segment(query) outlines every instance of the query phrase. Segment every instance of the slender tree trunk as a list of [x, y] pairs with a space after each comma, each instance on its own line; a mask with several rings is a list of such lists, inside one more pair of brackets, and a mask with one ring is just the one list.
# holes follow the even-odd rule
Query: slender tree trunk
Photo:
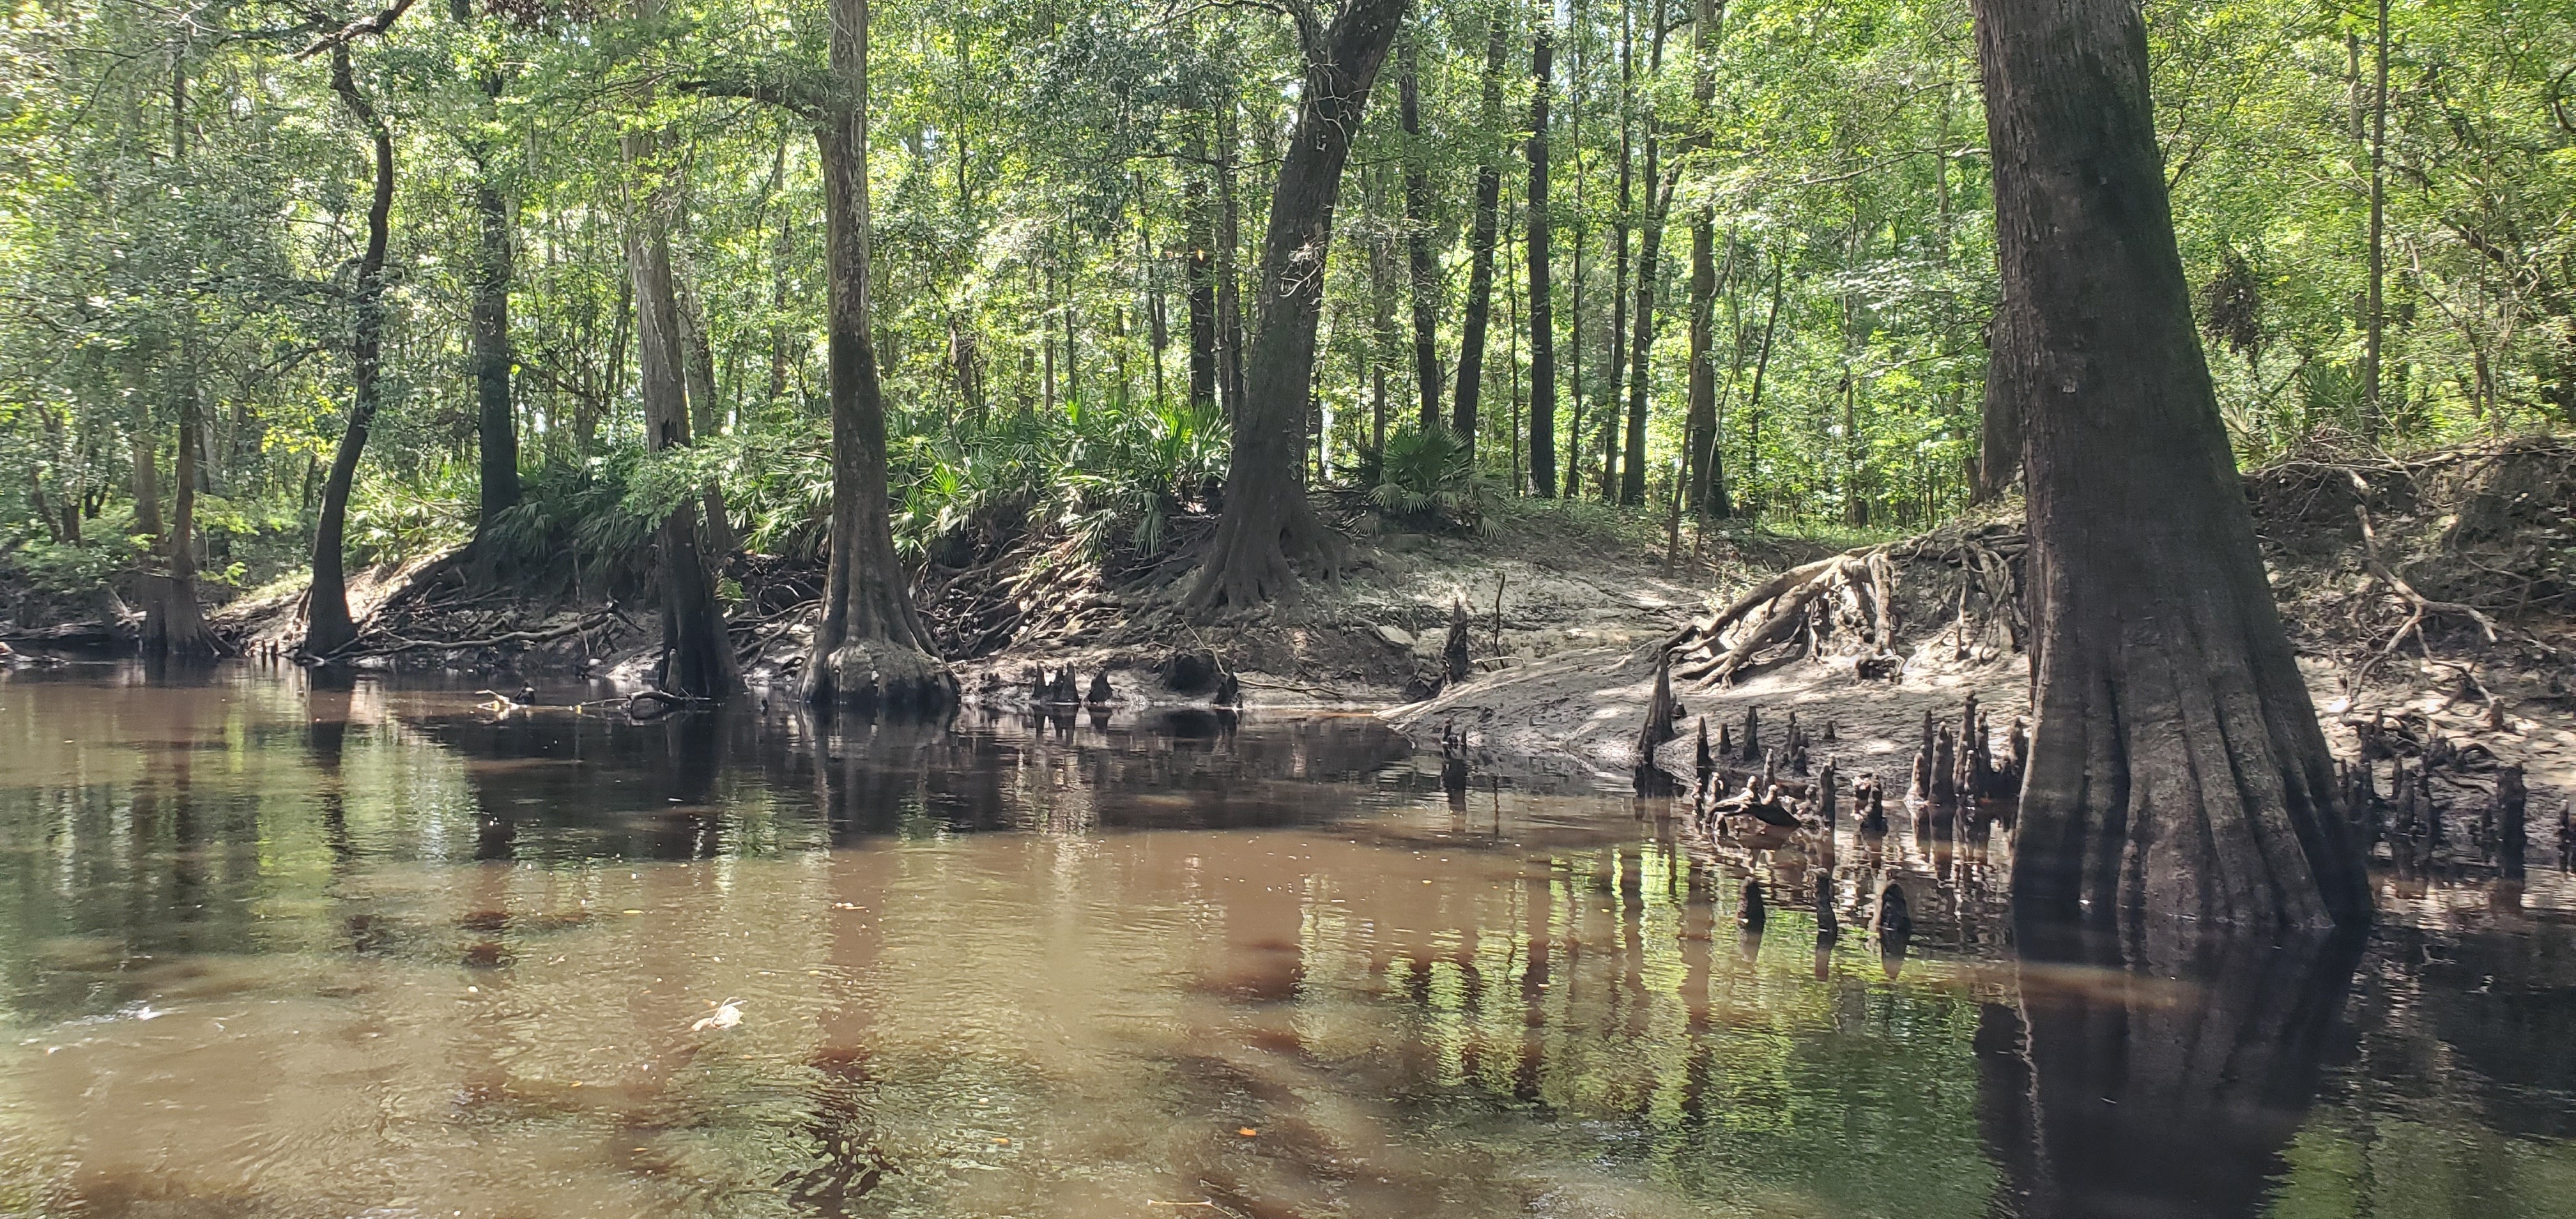
[[[1493, 293], [1495, 250], [1500, 224], [1501, 168], [1496, 148], [1490, 145], [1479, 166], [1474, 213], [1470, 237], [1470, 281], [1462, 322], [1461, 345], [1451, 427], [1472, 454], [1477, 434], [1485, 349]], [[1483, 129], [1490, 138], [1502, 123], [1504, 77], [1510, 44], [1508, 24], [1499, 11], [1489, 17], [1487, 56], [1483, 76]]]
[[[653, 164], [659, 141], [653, 134], [638, 132], [624, 136], [624, 154], [630, 173], [650, 180], [632, 202], [625, 235], [625, 254], [633, 289], [641, 396], [648, 449], [656, 453], [689, 445], [691, 439], [687, 387], [687, 356], [669, 241], [677, 198], [666, 172]], [[697, 505], [685, 499], [664, 516], [657, 529], [664, 653], [661, 686], [674, 694], [718, 699], [739, 689], [740, 678], [723, 618], [699, 545]]]
[[1216, 271], [1217, 261], [1215, 223], [1207, 186], [1194, 170], [1184, 187], [1184, 216], [1188, 248], [1185, 261], [1190, 341], [1190, 395], [1192, 403], [1212, 407], [1218, 400], [1218, 317]]
[[[1752, 488], [1744, 497], [1751, 505], [1743, 510], [1749, 516], [1760, 514], [1762, 485], [1759, 481], [1762, 459], [1762, 398], [1777, 331], [1784, 294], [1785, 257], [1774, 258], [1772, 281], [1763, 334], [1756, 357], [1753, 379], [1746, 398], [1748, 441], [1745, 472]], [[1711, 435], [1711, 463], [1718, 466], [1717, 447], [1722, 440], [1722, 428]], [[1730, 300], [1735, 297], [1730, 288]]]
[[1305, 72], [1295, 133], [1274, 187], [1257, 301], [1260, 342], [1248, 362], [1243, 413], [1233, 433], [1233, 457], [1224, 512], [1190, 601], [1200, 611], [1257, 605], [1294, 590], [1292, 555], [1320, 553], [1334, 559], [1332, 536], [1298, 486], [1299, 434], [1310, 397], [1331, 227], [1351, 140], [1358, 129], [1371, 86], [1401, 24], [1405, 0], [1347, 0], [1325, 28], [1304, 30]]
[[1552, 16], [1543, 16], [1533, 39], [1531, 79], [1533, 86], [1527, 154], [1530, 175], [1526, 203], [1527, 273], [1530, 297], [1531, 384], [1528, 445], [1531, 494], [1545, 499], [1556, 494], [1555, 427], [1556, 396], [1551, 271], [1549, 188], [1549, 95], [1551, 91], [1553, 43]]
[[[1620, 64], [1617, 166], [1617, 215], [1613, 230], [1612, 314], [1606, 338], [1606, 358], [1603, 397], [1603, 452], [1599, 495], [1606, 504], [1620, 502], [1622, 377], [1626, 368], [1630, 243], [1634, 212], [1634, 198], [1632, 149], [1634, 141], [1633, 0], [1621, 0], [1619, 60]], [[1648, 190], [1653, 191], [1653, 178], [1648, 176]]]
[[828, 299], [827, 334], [833, 443], [833, 513], [823, 610], [803, 679], [808, 701], [862, 708], [936, 709], [955, 702], [956, 684], [916, 614], [892, 539], [889, 515], [884, 404], [877, 359], [872, 344], [869, 270], [870, 210], [867, 176], [868, 0], [831, 0], [831, 96], [817, 129], [825, 191]]
[[1394, 310], [1397, 293], [1394, 244], [1384, 225], [1377, 225], [1371, 239], [1369, 253], [1372, 323], [1369, 367], [1371, 384], [1372, 448], [1383, 453], [1389, 422], [1386, 367], [1394, 360], [1402, 342]]
[[1404, 204], [1414, 360], [1419, 406], [1419, 430], [1427, 433], [1441, 425], [1442, 372], [1437, 351], [1437, 309], [1441, 285], [1432, 246], [1431, 191], [1428, 166], [1429, 151], [1421, 132], [1416, 38], [1407, 35], [1400, 46], [1401, 126], [1405, 134], [1406, 169], [1404, 187]]
[[1216, 117], [1218, 145], [1218, 207], [1216, 245], [1217, 304], [1219, 332], [1219, 379], [1229, 423], [1239, 422], [1246, 394], [1245, 333], [1240, 295], [1239, 251], [1242, 247], [1238, 180], [1239, 130], [1234, 112], [1235, 100], [1230, 88], [1221, 100]]
[[498, 514], [520, 503], [519, 448], [512, 399], [512, 354], [509, 308], [514, 269], [513, 243], [506, 203], [489, 164], [478, 163], [473, 189], [478, 235], [477, 262], [469, 307], [473, 367], [478, 401], [479, 485], [478, 532], [488, 529]]
[[[1735, 514], [1723, 468], [1713, 357], [1713, 318], [1717, 276], [1713, 261], [1714, 217], [1703, 207], [1694, 218], [1692, 247], [1690, 339], [1686, 433], [1692, 507], [1703, 518], [1725, 519]], [[1715, 96], [1714, 61], [1724, 7], [1715, 0], [1695, 0], [1692, 32], [1700, 54], [1693, 87], [1698, 126], [1684, 151], [1705, 146], [1716, 117], [1712, 112]]]
[[2367, 287], [2363, 373], [2364, 436], [2376, 436], [2387, 420], [2383, 394], [2383, 350], [2386, 314], [2384, 302], [2385, 260], [2384, 222], [2386, 122], [2388, 98], [2388, 0], [2377, 0], [2375, 19], [2375, 75], [2369, 147]]
[[2017, 918], [2087, 923], [2135, 944], [2170, 944], [2191, 921], [2268, 930], [2367, 920], [2371, 901], [2360, 840], [2339, 799], [2331, 757], [2277, 613], [2196, 332], [2172, 225], [2150, 100], [2147, 42], [2139, 9], [2129, 0], [1977, 0], [1975, 9], [1988, 106], [2007, 345], [1995, 348], [1990, 375], [2024, 406], [2036, 727], [2016, 832], [2013, 886]]
[[373, 187], [366, 222], [366, 240], [353, 287], [352, 396], [347, 420], [322, 490], [311, 568], [304, 653], [326, 658], [354, 643], [358, 634], [347, 603], [343, 550], [348, 497], [380, 399], [379, 379], [384, 321], [383, 282], [395, 181], [394, 147], [388, 126], [355, 83], [348, 48], [342, 43], [332, 46], [332, 87], [370, 136], [373, 160]]
[[[1645, 121], [1643, 179], [1648, 195], [1637, 267], [1636, 299], [1630, 348], [1630, 372], [1621, 502], [1632, 505], [1644, 503], [1646, 487], [1646, 437], [1649, 407], [1650, 353], [1655, 331], [1655, 316], [1663, 272], [1661, 245], [1678, 176], [1679, 162], [1665, 172], [1665, 181], [1657, 188], [1660, 126], [1657, 115], [1650, 109]], [[1668, 8], [1667, 0], [1657, 0], [1653, 10], [1653, 32], [1649, 39], [1648, 79], [1660, 74]]]
[[[692, 268], [686, 273], [675, 273], [674, 283], [682, 343], [689, 421], [693, 443], [717, 436], [725, 422], [719, 407], [716, 366], [703, 304], [696, 290]], [[716, 567], [739, 546], [721, 484], [711, 479], [701, 492], [706, 554]]]

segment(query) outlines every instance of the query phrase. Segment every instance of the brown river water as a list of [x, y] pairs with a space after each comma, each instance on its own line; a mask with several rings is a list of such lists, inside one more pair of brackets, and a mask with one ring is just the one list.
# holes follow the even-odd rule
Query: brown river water
[[[2207, 946], [2131, 969], [2013, 954], [1997, 902], [2001, 862], [1929, 847], [1906, 824], [1876, 849], [1846, 836], [1831, 860], [1749, 856], [1708, 841], [1664, 804], [1572, 781], [1473, 777], [1459, 790], [1374, 720], [1162, 713], [1052, 722], [968, 715], [949, 728], [833, 726], [760, 704], [648, 725], [545, 706], [496, 721], [472, 691], [395, 678], [328, 690], [296, 672], [240, 664], [175, 676], [102, 663], [0, 675], [0, 1216], [1593, 1216], [2576, 1216], [2576, 889], [2548, 862], [2520, 889], [2485, 880], [2383, 885], [2384, 918], [2367, 937], [2309, 944]], [[1907, 889], [1916, 931], [1894, 956], [1853, 925], [1882, 877]], [[1844, 934], [1821, 952], [1810, 897], [1818, 870], [1832, 874]], [[1771, 886], [1764, 933], [1738, 930], [1745, 879]]]

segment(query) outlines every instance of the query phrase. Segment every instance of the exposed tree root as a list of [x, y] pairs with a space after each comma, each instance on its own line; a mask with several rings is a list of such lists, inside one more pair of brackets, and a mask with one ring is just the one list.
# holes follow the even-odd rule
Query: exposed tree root
[[[2028, 628], [2021, 606], [2019, 558], [2027, 543], [2016, 529], [2005, 525], [1947, 527], [1908, 541], [1856, 549], [1783, 571], [1737, 597], [1732, 603], [1677, 633], [1667, 644], [1676, 661], [1676, 677], [1705, 687], [1726, 684], [1747, 673], [1804, 657], [1850, 656], [1864, 675], [1892, 675], [1901, 666], [1899, 630], [1904, 619], [1946, 615], [1952, 621], [1930, 643], [1948, 643], [1960, 658], [2020, 649]], [[1922, 586], [1910, 611], [1902, 599], [1907, 592], [1900, 569], [1926, 567], [1912, 580]]]
[[461, 651], [550, 642], [599, 630], [622, 617], [612, 605], [584, 615], [575, 621], [541, 629], [510, 631], [484, 637], [460, 639], [407, 639], [387, 633], [371, 631], [349, 646], [316, 660], [336, 661], [367, 657], [390, 656], [413, 651]]

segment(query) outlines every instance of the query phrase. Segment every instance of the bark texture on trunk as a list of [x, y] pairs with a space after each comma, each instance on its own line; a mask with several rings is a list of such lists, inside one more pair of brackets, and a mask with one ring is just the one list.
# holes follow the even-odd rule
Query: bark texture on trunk
[[[1470, 240], [1470, 279], [1462, 321], [1460, 358], [1450, 426], [1472, 454], [1477, 432], [1485, 349], [1493, 295], [1495, 251], [1499, 228], [1501, 168], [1497, 153], [1490, 149], [1479, 165]], [[1483, 128], [1490, 133], [1500, 126], [1503, 103], [1503, 78], [1510, 44], [1508, 24], [1498, 12], [1491, 17], [1483, 78]]]
[[198, 357], [193, 318], [184, 319], [179, 365], [174, 375], [179, 423], [174, 466], [173, 512], [166, 544], [167, 574], [147, 573], [142, 580], [142, 606], [145, 616], [141, 638], [142, 650], [149, 655], [215, 656], [226, 650], [209, 629], [197, 599], [195, 549], [195, 509], [202, 434], [200, 392], [194, 364]]
[[479, 168], [473, 190], [478, 232], [478, 257], [469, 309], [471, 356], [478, 403], [479, 474], [479, 529], [487, 529], [499, 513], [518, 504], [522, 496], [518, 473], [519, 448], [512, 405], [512, 352], [510, 336], [509, 302], [514, 270], [513, 244], [506, 202], [488, 166]]
[[1217, 347], [1218, 323], [1214, 218], [1205, 183], [1194, 174], [1184, 187], [1184, 218], [1188, 247], [1185, 263], [1188, 308], [1190, 400], [1195, 404], [1211, 407], [1217, 401], [1218, 371]]
[[1419, 400], [1419, 428], [1427, 433], [1440, 425], [1442, 376], [1437, 350], [1437, 305], [1441, 285], [1432, 247], [1431, 192], [1428, 169], [1428, 152], [1421, 135], [1418, 70], [1415, 41], [1408, 37], [1401, 48], [1401, 125], [1405, 135], [1406, 161], [1404, 197], [1414, 362]]
[[1633, 506], [1644, 502], [1646, 487], [1646, 441], [1649, 405], [1650, 364], [1662, 267], [1662, 244], [1669, 208], [1678, 180], [1678, 165], [1667, 171], [1659, 190], [1654, 182], [1659, 149], [1652, 134], [1646, 139], [1646, 180], [1650, 196], [1640, 239], [1634, 309], [1628, 357], [1630, 362], [1624, 448], [1625, 463], [1620, 484], [1619, 501]]
[[870, 209], [867, 176], [868, 0], [831, 0], [831, 99], [816, 128], [825, 189], [828, 276], [827, 353], [833, 440], [832, 526], [823, 610], [803, 679], [808, 701], [863, 709], [936, 710], [955, 702], [956, 685], [915, 611], [892, 539], [887, 503], [886, 430], [880, 373], [871, 338], [868, 270]]
[[366, 239], [353, 287], [352, 398], [348, 416], [323, 488], [311, 564], [305, 654], [325, 658], [353, 643], [358, 633], [347, 603], [343, 551], [348, 497], [380, 399], [379, 383], [384, 315], [384, 269], [389, 239], [389, 217], [395, 189], [395, 155], [389, 129], [354, 79], [348, 48], [342, 42], [331, 47], [332, 88], [370, 136], [373, 169], [371, 198], [366, 221]]
[[2138, 8], [2124, 0], [1978, 0], [1976, 12], [1994, 161], [1998, 246], [2005, 313], [1989, 376], [2026, 419], [2035, 732], [2016, 834], [2013, 885], [2018, 918], [2083, 922], [2154, 942], [2193, 920], [2261, 928], [2311, 928], [2369, 917], [2361, 841], [2341, 805], [2329, 752], [2275, 607], [2191, 315], [2150, 109], [2147, 42]]
[[[668, 237], [677, 197], [669, 181], [652, 162], [658, 141], [650, 133], [629, 133], [623, 143], [629, 169], [655, 179], [636, 199], [626, 225], [625, 248], [635, 308], [640, 390], [649, 450], [656, 452], [688, 446], [691, 436], [686, 383], [686, 352]], [[664, 656], [660, 686], [671, 693], [699, 698], [720, 698], [737, 691], [742, 684], [721, 610], [699, 545], [697, 504], [684, 498], [663, 517], [657, 532]]]
[[1555, 419], [1556, 395], [1551, 277], [1550, 154], [1548, 133], [1553, 47], [1551, 18], [1542, 18], [1532, 44], [1532, 98], [1527, 153], [1529, 172], [1526, 225], [1532, 382], [1528, 416], [1530, 492], [1543, 499], [1556, 494]]
[[1295, 589], [1292, 557], [1313, 554], [1333, 558], [1333, 536], [1309, 503], [1300, 481], [1303, 430], [1313, 378], [1327, 254], [1343, 170], [1373, 82], [1400, 26], [1405, 0], [1348, 0], [1326, 24], [1302, 8], [1298, 17], [1306, 67], [1296, 128], [1274, 189], [1256, 298], [1257, 340], [1249, 354], [1241, 416], [1236, 422], [1224, 511], [1189, 602], [1201, 612], [1262, 604]]

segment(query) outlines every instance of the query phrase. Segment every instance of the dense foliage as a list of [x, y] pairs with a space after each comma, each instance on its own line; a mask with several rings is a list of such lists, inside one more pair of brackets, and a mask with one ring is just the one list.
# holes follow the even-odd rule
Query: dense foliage
[[[484, 533], [500, 552], [591, 582], [638, 574], [659, 511], [713, 486], [748, 548], [813, 555], [828, 504], [820, 176], [802, 120], [739, 94], [822, 52], [822, 8], [700, 0], [634, 7], [499, 0], [376, 10], [236, 0], [178, 9], [113, 0], [22, 0], [0, 24], [0, 461], [0, 563], [25, 582], [66, 589], [136, 568], [167, 525], [183, 418], [198, 419], [195, 524], [207, 579], [244, 585], [296, 567], [349, 400], [351, 297], [371, 170], [366, 134], [308, 47], [357, 18], [384, 24], [349, 43], [355, 77], [397, 144], [383, 410], [351, 506], [355, 557], [408, 555]], [[1352, 157], [1329, 277], [1309, 458], [1312, 484], [1349, 483], [1391, 517], [1472, 523], [1485, 499], [1525, 486], [1530, 369], [1523, 167], [1535, 23], [1555, 29], [1550, 131], [1558, 443], [1580, 495], [1603, 496], [1602, 458], [1620, 414], [1635, 275], [1656, 276], [1642, 506], [1661, 518], [1684, 447], [1691, 220], [1714, 226], [1709, 307], [1721, 463], [1735, 510], [1769, 520], [1879, 526], [1932, 519], [1969, 496], [1995, 281], [1981, 107], [1966, 7], [1955, 0], [1574, 0], [1562, 7], [1441, 0], [1407, 16], [1420, 134], [1405, 133], [1390, 67]], [[1294, 28], [1273, 7], [1100, 0], [885, 2], [873, 14], [874, 337], [888, 392], [898, 544], [911, 559], [960, 564], [1004, 534], [1058, 530], [1097, 550], [1164, 546], [1170, 519], [1219, 495], [1230, 387], [1193, 402], [1193, 330], [1231, 354], [1250, 311], [1225, 290], [1194, 328], [1192, 285], [1249, 275], [1299, 76]], [[2576, 419], [2576, 9], [2520, 0], [2406, 0], [2358, 10], [2307, 0], [2148, 4], [2173, 202], [2228, 423], [2250, 457], [2331, 441], [2401, 445]], [[646, 455], [623, 239], [641, 194], [619, 136], [649, 130], [680, 188], [674, 252], [700, 445]], [[1503, 230], [1474, 453], [1424, 439], [1417, 418], [1407, 243], [1427, 234], [1435, 354], [1444, 380], [1458, 367], [1479, 166], [1501, 166]], [[478, 520], [471, 321], [481, 197], [506, 209], [513, 406], [527, 491], [518, 507]], [[1654, 209], [1648, 137], [1678, 172], [1657, 265], [1633, 267]], [[1512, 46], [1500, 107], [1484, 102], [1492, 23]], [[1408, 220], [1407, 171], [1428, 185]]]

